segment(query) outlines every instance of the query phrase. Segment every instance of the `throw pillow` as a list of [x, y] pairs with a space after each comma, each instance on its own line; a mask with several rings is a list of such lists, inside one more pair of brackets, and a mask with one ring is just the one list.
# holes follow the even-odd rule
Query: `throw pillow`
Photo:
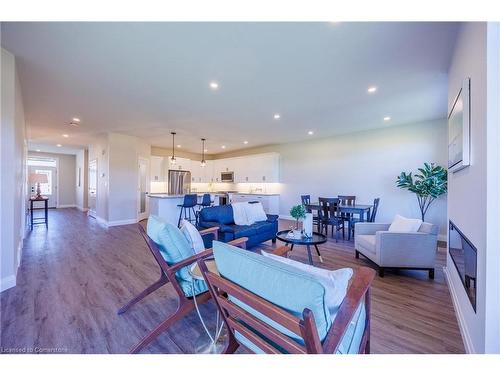
[[189, 243], [190, 246], [196, 254], [201, 252], [205, 250], [204, 242], [201, 235], [194, 225], [188, 221], [183, 219], [181, 222], [182, 224], [180, 229], [183, 234]]
[[297, 268], [308, 273], [315, 278], [325, 287], [325, 301], [331, 315], [336, 314], [347, 292], [348, 283], [353, 274], [353, 270], [350, 268], [346, 268], [335, 270], [327, 270], [286, 258], [262, 251], [261, 253], [265, 256]]
[[393, 221], [388, 230], [388, 231], [393, 232], [417, 232], [422, 224], [422, 219], [414, 219], [406, 218], [400, 215], [396, 215]]

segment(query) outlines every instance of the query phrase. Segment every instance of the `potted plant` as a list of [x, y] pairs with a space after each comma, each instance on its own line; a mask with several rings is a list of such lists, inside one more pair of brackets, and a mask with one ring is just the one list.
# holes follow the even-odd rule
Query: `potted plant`
[[416, 194], [421, 214], [422, 221], [425, 221], [425, 215], [430, 205], [440, 196], [447, 193], [447, 170], [444, 168], [433, 163], [424, 163], [424, 167], [418, 169], [419, 173], [412, 176], [412, 173], [401, 172], [396, 181], [398, 187], [405, 189]]
[[304, 206], [302, 205], [296, 205], [291, 208], [290, 213], [291, 216], [296, 219], [295, 228], [293, 231], [295, 236], [300, 235], [301, 233], [299, 227], [299, 220], [304, 219], [305, 219], [306, 215], [306, 210]]

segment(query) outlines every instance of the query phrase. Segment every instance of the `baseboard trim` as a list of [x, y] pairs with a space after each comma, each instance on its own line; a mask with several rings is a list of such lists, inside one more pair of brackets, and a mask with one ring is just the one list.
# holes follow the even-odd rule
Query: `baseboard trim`
[[15, 275], [11, 275], [4, 278], [0, 279], [0, 292], [2, 292], [16, 286], [16, 277]]
[[97, 223], [105, 227], [108, 227], [108, 222], [104, 219], [96, 215], [95, 217], [93, 216], [90, 217], [94, 217], [96, 219]]
[[77, 207], [76, 204], [66, 204], [64, 205], [57, 205], [56, 209], [57, 208], [75, 208]]
[[90, 209], [86, 208], [80, 206], [76, 206], [77, 209], [83, 212], [86, 212]]
[[456, 290], [454, 285], [451, 281], [450, 275], [447, 266], [443, 267], [443, 272], [449, 289], [458, 323], [465, 349], [467, 354], [476, 354], [469, 332], [465, 323], [465, 320], [461, 311], [460, 304], [459, 306]]
[[[18, 267], [19, 268], [21, 261], [22, 251], [23, 247], [24, 239], [21, 239], [18, 244], [17, 253], [17, 260], [16, 271]], [[16, 272], [17, 274], [17, 271]]]
[[125, 220], [109, 221], [108, 220], [107, 225], [108, 227], [117, 226], [134, 224], [138, 222], [137, 219], [129, 219]]

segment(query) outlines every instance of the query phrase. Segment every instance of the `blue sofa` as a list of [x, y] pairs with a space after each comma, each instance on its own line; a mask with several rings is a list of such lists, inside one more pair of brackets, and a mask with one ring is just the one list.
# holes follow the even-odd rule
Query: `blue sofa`
[[249, 237], [246, 245], [248, 249], [258, 244], [269, 240], [276, 241], [276, 234], [278, 230], [278, 215], [267, 215], [268, 219], [264, 221], [255, 222], [254, 224], [241, 226], [234, 223], [233, 210], [231, 205], [218, 206], [208, 207], [201, 210], [199, 216], [199, 227], [202, 229], [217, 226], [219, 227], [218, 237], [219, 241], [227, 242], [242, 237]]

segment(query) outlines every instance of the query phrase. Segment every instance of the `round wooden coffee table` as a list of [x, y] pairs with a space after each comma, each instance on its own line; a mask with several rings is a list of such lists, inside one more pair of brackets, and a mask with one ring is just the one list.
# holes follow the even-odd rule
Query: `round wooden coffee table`
[[306, 246], [307, 252], [308, 254], [309, 264], [313, 265], [312, 255], [311, 253], [310, 246], [314, 246], [321, 263], [323, 262], [318, 246], [319, 245], [327, 242], [327, 238], [325, 235], [315, 232], [314, 231], [311, 237], [304, 237], [300, 238], [288, 237], [290, 230], [279, 231], [276, 235], [276, 237], [287, 245], [290, 243], [291, 247], [290, 251], [293, 250], [294, 245], [301, 245]]

